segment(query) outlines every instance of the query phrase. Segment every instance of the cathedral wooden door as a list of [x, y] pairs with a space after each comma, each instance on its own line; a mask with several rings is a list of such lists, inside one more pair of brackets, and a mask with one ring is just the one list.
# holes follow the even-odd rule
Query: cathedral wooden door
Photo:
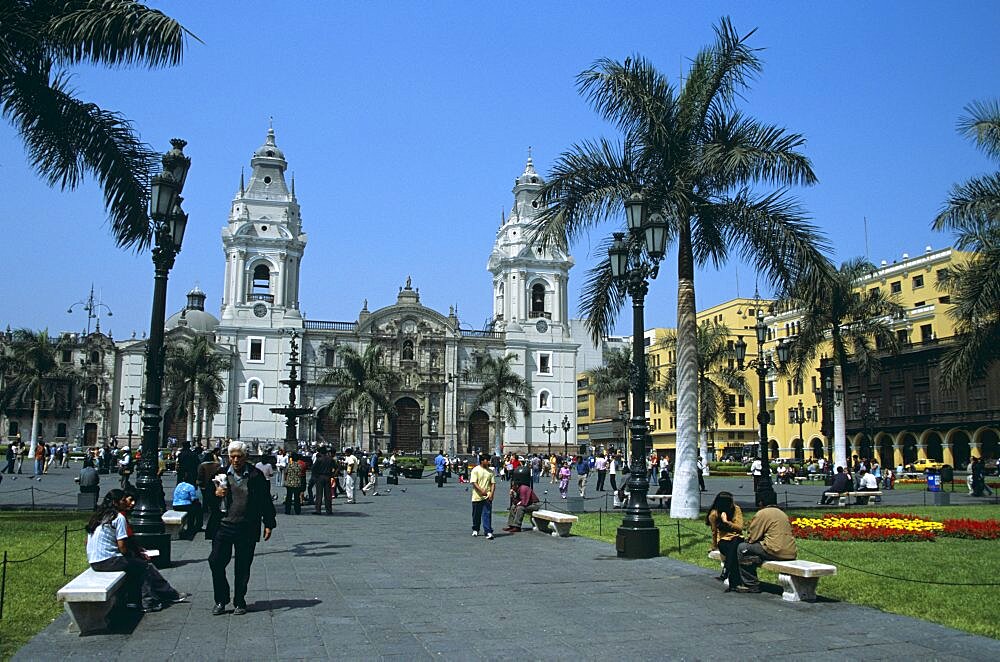
[[395, 403], [397, 415], [393, 423], [391, 437], [392, 447], [400, 451], [414, 453], [421, 451], [421, 430], [420, 407], [416, 401], [408, 397], [403, 397]]

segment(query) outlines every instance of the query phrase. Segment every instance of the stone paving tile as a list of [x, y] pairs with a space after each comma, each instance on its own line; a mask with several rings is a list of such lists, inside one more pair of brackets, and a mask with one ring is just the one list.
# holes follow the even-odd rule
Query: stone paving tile
[[[67, 632], [68, 619], [63, 614], [15, 655], [15, 660], [66, 659], [108, 660], [207, 659], [395, 659], [482, 660], [733, 659], [745, 658], [751, 645], [769, 657], [818, 660], [871, 659], [902, 657], [1000, 659], [1000, 642], [845, 603], [790, 604], [773, 592], [752, 597], [724, 593], [713, 572], [668, 557], [638, 561], [619, 561], [609, 545], [576, 537], [561, 539], [530, 533], [498, 536], [495, 542], [469, 536], [469, 494], [451, 485], [436, 490], [431, 482], [409, 481], [407, 494], [399, 490], [351, 507], [335, 502], [336, 517], [280, 516], [273, 540], [258, 544], [248, 598], [252, 611], [244, 617], [212, 616], [211, 576], [206, 561], [211, 544], [201, 539], [173, 544], [174, 567], [163, 572], [178, 589], [193, 592], [192, 603], [143, 616], [132, 633], [78, 637]], [[714, 643], [709, 653], [702, 633], [725, 631], [734, 645]]]

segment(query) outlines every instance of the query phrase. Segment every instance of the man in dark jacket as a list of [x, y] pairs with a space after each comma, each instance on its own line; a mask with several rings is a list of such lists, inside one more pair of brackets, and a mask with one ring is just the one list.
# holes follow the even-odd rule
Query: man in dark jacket
[[331, 487], [331, 481], [334, 471], [334, 461], [325, 447], [319, 449], [318, 455], [312, 467], [312, 475], [315, 484], [316, 494], [314, 505], [314, 514], [320, 514], [324, 501], [327, 514], [332, 514]]
[[200, 458], [190, 447], [190, 442], [186, 440], [182, 444], [182, 448], [177, 457], [176, 464], [176, 469], [179, 483], [182, 480], [190, 483], [195, 484], [200, 463]]
[[853, 487], [853, 483], [849, 475], [845, 473], [843, 467], [839, 466], [836, 469], [836, 474], [830, 487], [824, 492], [819, 505], [827, 505], [833, 503], [840, 493], [852, 491]]
[[218, 530], [214, 536], [209, 562], [212, 573], [215, 605], [212, 611], [214, 615], [223, 614], [230, 598], [230, 587], [226, 574], [226, 569], [235, 552], [234, 585], [233, 597], [234, 615], [243, 615], [247, 612], [246, 595], [255, 546], [260, 539], [263, 524], [263, 539], [267, 541], [276, 525], [276, 515], [267, 480], [260, 471], [248, 464], [246, 445], [238, 440], [228, 445], [229, 467], [220, 469], [213, 480], [221, 517]]

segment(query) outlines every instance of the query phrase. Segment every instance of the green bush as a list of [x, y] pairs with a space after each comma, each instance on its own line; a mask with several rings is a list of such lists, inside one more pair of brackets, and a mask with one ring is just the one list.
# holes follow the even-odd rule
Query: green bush
[[742, 463], [714, 462], [709, 462], [709, 468], [711, 472], [746, 472], [747, 470]]
[[425, 460], [421, 457], [410, 457], [404, 456], [402, 457], [397, 457], [396, 464], [401, 469], [407, 469], [418, 468], [422, 470], [426, 464]]

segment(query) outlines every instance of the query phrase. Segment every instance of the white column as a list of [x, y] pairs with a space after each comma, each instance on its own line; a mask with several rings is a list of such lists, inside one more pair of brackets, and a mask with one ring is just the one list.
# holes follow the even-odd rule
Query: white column
[[237, 289], [236, 297], [234, 299], [234, 303], [241, 304], [246, 302], [246, 289], [245, 285], [246, 279], [246, 268], [245, 261], [247, 252], [242, 250], [238, 252], [238, 256], [236, 261], [237, 277], [236, 279]]
[[280, 254], [278, 261], [278, 276], [274, 296], [274, 301], [276, 306], [285, 306], [285, 297], [287, 258], [286, 254]]

